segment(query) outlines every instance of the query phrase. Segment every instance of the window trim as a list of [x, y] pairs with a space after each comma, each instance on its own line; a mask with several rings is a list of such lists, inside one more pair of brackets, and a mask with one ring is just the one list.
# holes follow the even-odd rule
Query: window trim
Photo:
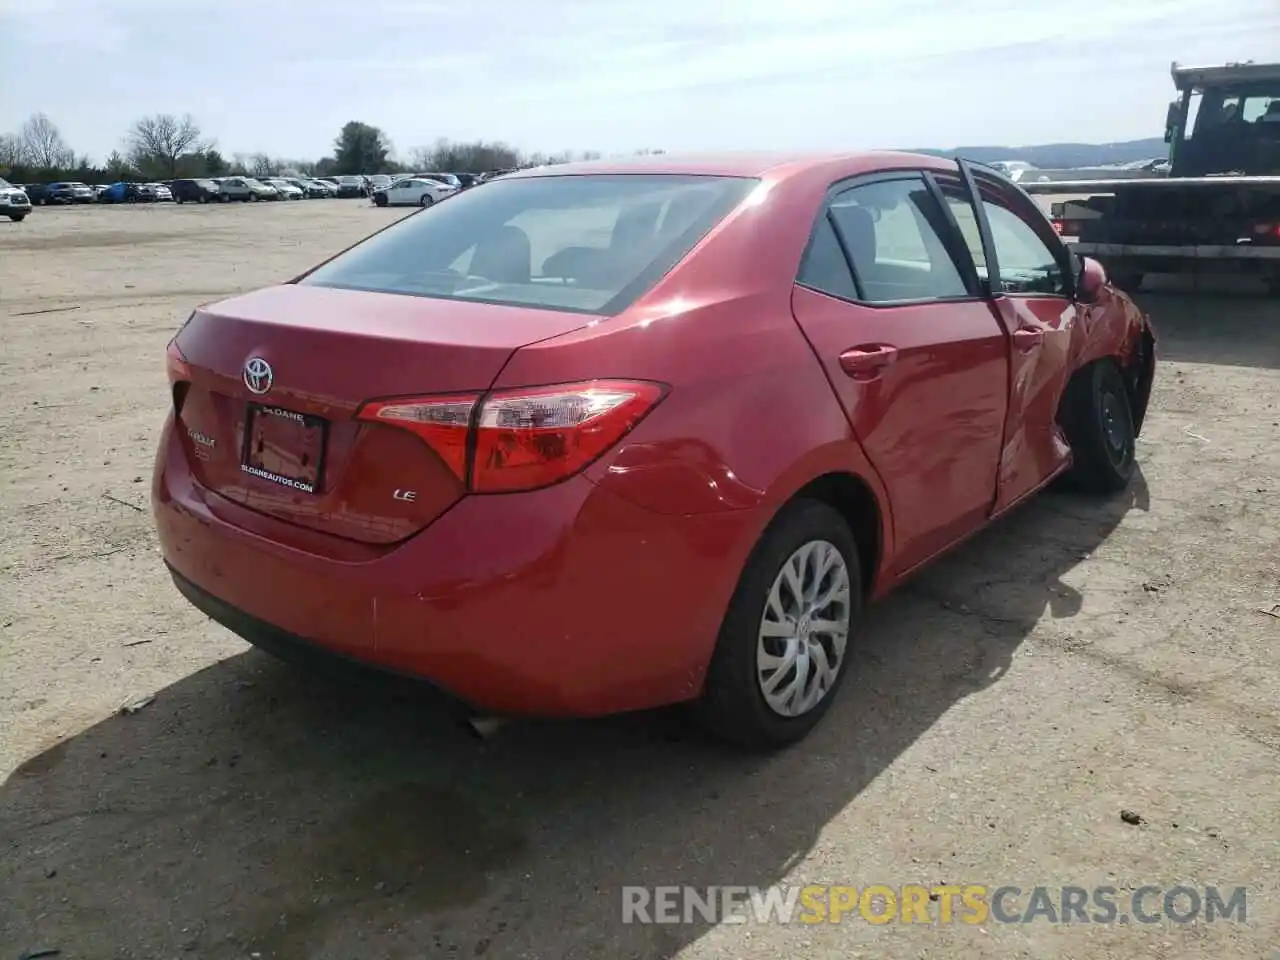
[[[840, 226], [831, 214], [832, 200], [854, 189], [879, 183], [912, 180], [922, 181], [934, 202], [938, 202], [938, 197], [929, 184], [930, 169], [912, 167], [877, 171], [843, 177], [829, 185], [803, 251], [793, 284], [839, 301], [873, 309], [893, 309], [903, 307], [936, 304], [956, 304], [988, 300], [979, 286], [970, 284], [964, 265], [967, 260], [976, 278], [976, 268], [953, 218], [943, 203], [943, 215], [949, 218], [948, 229], [954, 226], [959, 244], [966, 256], [957, 263], [955, 252], [947, 237], [938, 235], [944, 252], [950, 259], [966, 288], [966, 293], [952, 296], [916, 298], [886, 301], [873, 301], [865, 299], [864, 288], [852, 261], [847, 241]], [[800, 280], [799, 274], [815, 242], [819, 225], [825, 219], [831, 225], [852, 280], [858, 298], [853, 300], [810, 285]]]

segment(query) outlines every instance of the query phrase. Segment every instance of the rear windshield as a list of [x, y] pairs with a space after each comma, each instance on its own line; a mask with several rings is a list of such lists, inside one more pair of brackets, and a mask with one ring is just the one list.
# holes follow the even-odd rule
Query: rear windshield
[[708, 231], [738, 205], [758, 182], [753, 179], [678, 175], [571, 175], [497, 181], [480, 190], [463, 192], [406, 219], [325, 264], [299, 282], [309, 285], [464, 300], [609, 315], [623, 310], [669, 271]]

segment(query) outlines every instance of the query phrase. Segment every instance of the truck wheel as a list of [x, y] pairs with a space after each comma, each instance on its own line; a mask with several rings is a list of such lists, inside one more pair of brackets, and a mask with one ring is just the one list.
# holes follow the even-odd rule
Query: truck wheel
[[849, 526], [835, 509], [819, 501], [799, 499], [786, 506], [768, 527], [744, 568], [725, 617], [696, 709], [703, 724], [719, 738], [750, 748], [767, 749], [783, 747], [801, 740], [827, 712], [848, 669], [850, 633], [857, 623], [862, 598], [857, 545]]
[[1135, 445], [1136, 435], [1129, 395], [1119, 368], [1111, 358], [1103, 358], [1078, 371], [1068, 384], [1062, 400], [1060, 421], [1073, 454], [1073, 464], [1065, 479], [1078, 490], [1095, 495], [1105, 495], [1121, 491], [1128, 486], [1135, 466]]

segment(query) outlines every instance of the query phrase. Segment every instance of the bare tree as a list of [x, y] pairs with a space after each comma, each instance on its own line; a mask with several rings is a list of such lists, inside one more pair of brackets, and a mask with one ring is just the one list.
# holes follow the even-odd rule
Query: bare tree
[[441, 138], [431, 147], [417, 147], [409, 152], [411, 168], [420, 171], [461, 172], [472, 172], [476, 173], [516, 166], [519, 162], [519, 153], [505, 143], [480, 141], [469, 143], [455, 143]]
[[25, 146], [21, 137], [14, 134], [0, 135], [0, 169], [8, 171], [15, 167], [24, 165], [26, 161], [26, 153]]
[[57, 127], [46, 114], [38, 113], [33, 115], [27, 120], [22, 129], [22, 140], [27, 162], [36, 167], [48, 170], [61, 169], [71, 166], [74, 162], [74, 152], [63, 139]]
[[276, 170], [277, 164], [266, 153], [259, 153], [248, 156], [246, 165], [251, 176], [256, 178], [273, 176]]
[[177, 177], [178, 159], [190, 150], [202, 150], [200, 143], [200, 130], [190, 113], [180, 118], [167, 113], [139, 119], [131, 129], [128, 138], [131, 160], [139, 170], [161, 169], [171, 177]]

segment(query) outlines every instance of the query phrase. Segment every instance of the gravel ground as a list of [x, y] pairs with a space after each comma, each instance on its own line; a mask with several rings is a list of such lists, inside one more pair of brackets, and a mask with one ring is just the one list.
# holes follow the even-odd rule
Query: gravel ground
[[[195, 304], [285, 278], [401, 215], [354, 200], [247, 206], [39, 209], [23, 225], [0, 222], [0, 774], [0, 958], [43, 947], [78, 958], [539, 958], [920, 957], [1257, 958], [1280, 946], [1280, 667], [1277, 663], [1280, 603], [1280, 333], [1276, 305], [1243, 293], [1164, 290], [1142, 298], [1161, 328], [1163, 361], [1131, 493], [1105, 505], [1050, 493], [973, 541], [874, 610], [838, 703], [809, 741], [781, 756], [746, 758], [704, 742], [669, 715], [575, 724], [515, 723], [481, 745], [444, 721], [437, 708], [401, 685], [311, 677], [254, 651], [183, 603], [161, 568], [146, 499], [154, 445], [166, 403], [163, 344]], [[827, 925], [622, 925], [621, 885], [938, 884], [1248, 886], [1248, 923], [872, 925], [855, 918]]]

